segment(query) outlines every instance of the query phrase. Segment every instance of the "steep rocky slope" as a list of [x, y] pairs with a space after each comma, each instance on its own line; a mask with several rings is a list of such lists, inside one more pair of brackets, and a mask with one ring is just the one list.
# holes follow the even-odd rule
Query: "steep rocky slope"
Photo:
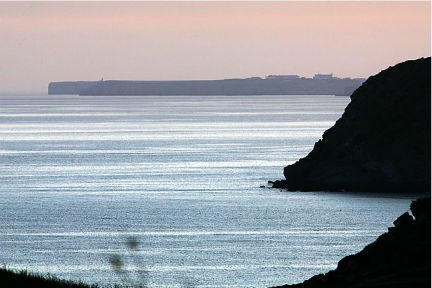
[[317, 142], [310, 154], [284, 169], [285, 180], [277, 181], [272, 187], [287, 189], [293, 191], [339, 191], [343, 190], [354, 191], [430, 192], [431, 158], [431, 69], [431, 57], [403, 62], [389, 68], [370, 78], [351, 95], [351, 102], [340, 119], [331, 128], [324, 132], [322, 139]]
[[360, 253], [343, 258], [338, 264], [337, 269], [324, 274], [317, 275], [300, 284], [280, 286], [280, 288], [325, 288], [329, 287], [336, 288], [388, 288], [431, 287], [431, 205], [430, 198], [413, 201], [410, 208], [414, 217], [407, 213], [402, 214], [394, 223], [395, 227], [389, 228], [389, 232], [383, 234], [374, 242], [365, 247]]

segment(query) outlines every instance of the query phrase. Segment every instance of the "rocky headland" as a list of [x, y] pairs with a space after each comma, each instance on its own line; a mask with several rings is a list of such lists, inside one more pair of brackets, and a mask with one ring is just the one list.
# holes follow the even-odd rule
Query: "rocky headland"
[[284, 168], [285, 180], [277, 181], [273, 184], [273, 188], [283, 188], [292, 191], [344, 191], [379, 192], [400, 192], [407, 193], [430, 192], [431, 178], [431, 57], [400, 63], [368, 78], [351, 96], [351, 101], [342, 116], [331, 128], [324, 132], [322, 139], [315, 143], [313, 150], [304, 158]]
[[412, 202], [411, 207], [412, 216], [406, 212], [394, 221], [394, 227], [389, 228], [388, 232], [383, 234], [374, 242], [365, 247], [361, 252], [346, 257], [339, 261], [336, 269], [327, 273], [317, 275], [300, 284], [278, 286], [281, 288], [379, 288], [431, 287], [431, 198], [423, 198]]

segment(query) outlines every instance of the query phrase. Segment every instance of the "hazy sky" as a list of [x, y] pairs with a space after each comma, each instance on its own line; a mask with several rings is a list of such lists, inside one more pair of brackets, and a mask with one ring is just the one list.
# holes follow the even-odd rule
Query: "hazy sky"
[[333, 73], [337, 76], [366, 77], [401, 61], [430, 55], [430, 2], [213, 2], [54, 2], [0, 2], [0, 91], [46, 91], [49, 81], [76, 80], [122, 79], [158, 80], [177, 79], [216, 79], [238, 77], [263, 76], [270, 74], [298, 74], [304, 76], [311, 76], [316, 73]]

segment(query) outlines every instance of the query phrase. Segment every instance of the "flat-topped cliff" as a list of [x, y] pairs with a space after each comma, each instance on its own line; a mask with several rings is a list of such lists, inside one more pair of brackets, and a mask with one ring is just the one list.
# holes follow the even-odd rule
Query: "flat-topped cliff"
[[49, 84], [48, 91], [49, 94], [73, 94], [87, 96], [155, 95], [252, 95], [350, 95], [354, 90], [360, 86], [364, 79], [360, 78], [339, 78], [331, 76], [324, 78], [313, 78], [295, 77], [274, 76], [272, 75], [264, 79], [257, 77], [242, 79], [202, 80], [180, 81], [122, 81], [122, 80], [67, 82], [53, 82]]
[[293, 191], [357, 191], [430, 192], [431, 174], [431, 57], [403, 62], [391, 67], [368, 79], [351, 95], [351, 101], [342, 116], [331, 128], [324, 132], [322, 139], [315, 143], [313, 150], [305, 157], [283, 169], [286, 180], [278, 181], [272, 187], [287, 189]]
[[64, 82], [53, 82], [49, 83], [48, 88], [48, 94], [51, 95], [78, 95], [81, 91], [89, 88], [97, 83], [96, 81], [66, 81]]

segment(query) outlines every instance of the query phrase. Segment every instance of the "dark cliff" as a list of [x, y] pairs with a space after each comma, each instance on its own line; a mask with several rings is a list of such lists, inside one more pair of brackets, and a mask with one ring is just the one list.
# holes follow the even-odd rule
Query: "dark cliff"
[[409, 192], [430, 192], [431, 158], [431, 57], [403, 62], [387, 69], [367, 79], [351, 96], [351, 102], [335, 125], [326, 131], [308, 155], [292, 165], [285, 167], [284, 174], [286, 180], [276, 181], [273, 187], [287, 189], [293, 191], [376, 191]]
[[319, 274], [300, 284], [279, 286], [283, 288], [326, 288], [330, 287], [337, 288], [396, 288], [419, 287], [431, 287], [431, 205], [430, 198], [415, 200], [411, 205], [411, 210], [414, 218], [406, 212], [394, 222], [395, 227], [389, 228], [389, 232], [383, 234], [374, 242], [365, 247], [362, 251], [354, 255], [347, 256], [340, 261], [336, 269], [325, 274]]

